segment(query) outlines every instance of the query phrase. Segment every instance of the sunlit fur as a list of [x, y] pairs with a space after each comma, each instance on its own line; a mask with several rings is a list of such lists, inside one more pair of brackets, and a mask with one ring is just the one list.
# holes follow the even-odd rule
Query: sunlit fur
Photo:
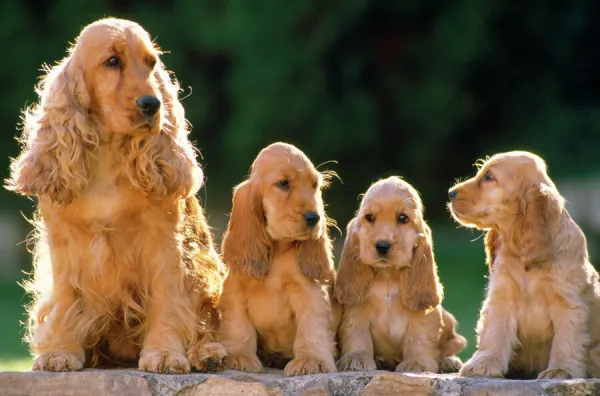
[[[33, 296], [27, 337], [34, 357], [33, 370], [67, 371], [107, 363], [139, 361], [139, 368], [149, 371], [179, 373], [190, 371], [190, 363], [200, 370], [222, 359], [225, 350], [212, 342], [219, 321], [217, 307], [222, 284], [222, 265], [214, 251], [211, 235], [195, 194], [203, 182], [203, 175], [190, 142], [183, 108], [178, 99], [179, 86], [170, 77], [159, 57], [160, 52], [142, 27], [132, 22], [105, 18], [84, 28], [68, 56], [54, 67], [49, 67], [38, 88], [39, 103], [25, 111], [22, 154], [12, 163], [8, 188], [24, 195], [38, 196], [37, 232], [33, 279], [25, 286]], [[141, 116], [135, 100], [143, 95], [153, 95], [161, 100], [162, 106], [154, 117]], [[121, 58], [122, 68], [111, 68], [104, 64], [112, 55]]]
[[[338, 305], [332, 306], [331, 295], [335, 274], [321, 191], [327, 183], [303, 152], [289, 144], [275, 143], [262, 150], [254, 162], [248, 179], [235, 188], [232, 211], [222, 250], [224, 262], [229, 267], [229, 274], [224, 284], [221, 302], [222, 320], [219, 340], [229, 353], [225, 364], [227, 368], [255, 372], [262, 371], [263, 365], [286, 366], [283, 373], [287, 376], [336, 371], [334, 360], [335, 350], [334, 337], [340, 314]], [[304, 223], [302, 215], [309, 210], [321, 215], [319, 223], [311, 229]], [[288, 180], [289, 188], [281, 188], [281, 180]]]
[[455, 219], [463, 225], [486, 231], [485, 247], [490, 274], [487, 295], [482, 307], [478, 324], [478, 350], [462, 369], [463, 376], [487, 376], [536, 377], [541, 379], [595, 377], [600, 376], [600, 289], [597, 273], [589, 261], [586, 239], [582, 231], [569, 215], [564, 205], [565, 201], [548, 175], [545, 162], [539, 157], [527, 152], [510, 152], [495, 155], [483, 162], [474, 177], [456, 185], [452, 190], [456, 195], [449, 207]]
[[[337, 366], [341, 370], [375, 370], [376, 366], [404, 371], [422, 372], [457, 371], [463, 363], [454, 355], [466, 347], [466, 339], [455, 332], [456, 321], [453, 316], [442, 308], [442, 288], [438, 280], [432, 245], [431, 232], [423, 217], [423, 207], [417, 191], [410, 185], [398, 177], [392, 177], [375, 182], [365, 194], [357, 214], [349, 223], [335, 288], [335, 297], [343, 306], [343, 318], [338, 332], [342, 354]], [[375, 249], [376, 241], [385, 241], [392, 244], [388, 254], [381, 256]], [[401, 214], [407, 215], [407, 223], [398, 222]]]

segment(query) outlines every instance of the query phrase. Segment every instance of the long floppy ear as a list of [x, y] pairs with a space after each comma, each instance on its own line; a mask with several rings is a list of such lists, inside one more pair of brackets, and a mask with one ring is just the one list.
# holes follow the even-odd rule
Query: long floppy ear
[[298, 257], [299, 268], [304, 275], [318, 283], [327, 284], [332, 284], [335, 278], [335, 272], [332, 254], [332, 245], [326, 227], [325, 225], [321, 238], [314, 240], [303, 241], [299, 244]]
[[354, 305], [362, 303], [365, 299], [370, 286], [374, 278], [374, 271], [372, 267], [363, 263], [360, 258], [358, 234], [354, 231], [354, 225], [357, 219], [352, 219], [347, 226], [347, 233], [341, 258], [338, 269], [334, 291], [334, 296], [341, 304]]
[[514, 226], [512, 243], [519, 251], [522, 259], [527, 263], [525, 268], [530, 268], [534, 265], [540, 265], [552, 258], [555, 253], [554, 235], [560, 230], [561, 214], [564, 207], [564, 199], [553, 186], [542, 185], [530, 188], [524, 195], [520, 202], [520, 211]]
[[414, 249], [411, 265], [403, 271], [402, 278], [402, 299], [404, 304], [412, 311], [428, 311], [440, 304], [443, 298], [443, 290], [438, 278], [437, 269], [433, 254], [433, 247], [431, 233], [429, 226], [423, 222], [423, 232], [418, 243]]
[[267, 275], [271, 249], [271, 240], [266, 230], [266, 222], [262, 206], [262, 198], [257, 187], [250, 179], [235, 187], [233, 198], [233, 206], [227, 230], [223, 240], [222, 247], [223, 260], [231, 272], [236, 272], [246, 274], [258, 279]]
[[486, 263], [491, 274], [493, 267], [497, 254], [497, 250], [500, 246], [499, 234], [495, 229], [491, 229], [486, 232], [484, 243], [486, 258]]
[[163, 198], [167, 196], [172, 196], [176, 198], [186, 198], [195, 194], [203, 184], [203, 173], [196, 159], [196, 151], [188, 138], [189, 130], [185, 115], [184, 109], [178, 98], [179, 86], [176, 80], [172, 78], [159, 59], [154, 75], [161, 91], [162, 101], [162, 111], [164, 116], [163, 127], [159, 135], [143, 135], [129, 138], [127, 154], [127, 169], [130, 180], [134, 186], [156, 198]]
[[99, 141], [99, 136], [88, 114], [90, 101], [82, 71], [77, 68], [71, 58], [67, 58], [53, 68], [46, 67], [46, 74], [36, 89], [40, 99], [39, 103], [23, 112], [24, 131], [21, 138], [22, 150], [20, 156], [11, 163], [11, 177], [5, 181], [8, 189], [24, 195], [48, 196], [54, 203], [69, 204], [87, 187], [89, 172], [88, 157]]

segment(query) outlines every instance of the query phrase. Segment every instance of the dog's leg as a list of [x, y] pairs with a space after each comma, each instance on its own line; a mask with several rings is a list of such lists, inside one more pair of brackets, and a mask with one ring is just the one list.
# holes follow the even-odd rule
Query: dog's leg
[[370, 324], [368, 319], [360, 306], [346, 307], [338, 333], [340, 338], [340, 343], [342, 356], [337, 363], [337, 368], [341, 371], [360, 371], [377, 370], [374, 358], [374, 346], [370, 331]]
[[332, 331], [332, 309], [329, 297], [323, 286], [316, 284], [305, 286], [314, 289], [308, 291], [300, 285], [290, 285], [288, 290], [290, 294], [290, 300], [297, 322], [297, 332], [293, 347], [294, 353], [294, 359], [287, 364], [284, 371], [284, 375], [289, 376], [331, 372], [337, 372], [334, 360], [335, 350], [334, 335]]
[[237, 275], [231, 275], [224, 281], [223, 292], [221, 299], [221, 311], [222, 319], [219, 334], [219, 341], [224, 347], [227, 353], [225, 360], [225, 368], [228, 369], [252, 372], [259, 372], [263, 371], [263, 367], [257, 355], [257, 335], [256, 330], [248, 317], [246, 309], [247, 303], [244, 293], [238, 287]]
[[396, 371], [403, 372], [428, 372], [437, 373], [439, 370], [439, 361], [440, 353], [439, 344], [440, 332], [435, 330], [441, 328], [441, 312], [437, 309], [428, 313], [422, 312], [411, 312], [408, 326], [403, 343], [403, 358], [401, 363], [396, 367]]
[[539, 374], [538, 379], [556, 379], [585, 378], [586, 372], [586, 357], [587, 348], [590, 343], [590, 336], [588, 330], [588, 310], [583, 301], [570, 301], [566, 298], [550, 305], [550, 316], [552, 321], [554, 332], [550, 357], [547, 369]]

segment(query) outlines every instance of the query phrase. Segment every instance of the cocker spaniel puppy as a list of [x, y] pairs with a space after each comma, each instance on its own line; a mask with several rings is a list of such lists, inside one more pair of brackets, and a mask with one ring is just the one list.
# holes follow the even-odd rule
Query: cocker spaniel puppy
[[29, 325], [29, 341], [34, 358], [33, 370], [66, 371], [106, 363], [139, 361], [139, 369], [164, 373], [184, 373], [190, 371], [190, 363], [198, 369], [218, 368], [225, 352], [220, 344], [213, 343], [218, 325], [218, 301], [222, 285], [222, 266], [213, 248], [211, 235], [195, 194], [203, 182], [203, 175], [190, 141], [183, 108], [178, 99], [178, 85], [171, 78], [160, 59], [160, 52], [141, 25], [125, 20], [103, 19], [85, 27], [66, 59], [48, 70], [37, 90], [41, 101], [24, 113], [23, 152], [12, 164], [8, 188], [23, 195], [38, 196], [38, 207], [34, 278], [26, 287], [33, 295]]
[[453, 187], [449, 193], [451, 201], [449, 207], [454, 218], [465, 226], [486, 231], [485, 246], [490, 273], [487, 295], [482, 307], [478, 324], [478, 350], [461, 370], [461, 375], [501, 377], [505, 375], [520, 377], [536, 376], [540, 379], [596, 377], [600, 375], [600, 351], [598, 347], [600, 339], [600, 286], [597, 273], [589, 262], [585, 235], [565, 210], [564, 200], [548, 176], [545, 162], [539, 156], [526, 152], [509, 152], [495, 155], [482, 163], [475, 177]]
[[265, 364], [274, 365], [285, 364], [284, 375], [289, 376], [336, 371], [334, 360], [335, 350], [334, 337], [340, 317], [339, 306], [332, 306], [331, 295], [335, 274], [321, 190], [327, 183], [327, 176], [318, 172], [305, 154], [295, 147], [284, 143], [275, 143], [262, 150], [252, 165], [249, 178], [235, 188], [232, 212], [222, 247], [223, 260], [230, 271], [224, 283], [221, 301], [222, 319], [219, 340], [228, 352], [225, 365], [229, 369], [258, 372], [264, 369], [258, 355]]
[[356, 217], [349, 222], [335, 288], [335, 297], [343, 306], [343, 318], [338, 333], [343, 357], [337, 362], [339, 370], [375, 370], [377, 366], [402, 371], [422, 372], [457, 371], [463, 363], [454, 355], [466, 347], [466, 339], [455, 332], [456, 321], [453, 316], [442, 308], [442, 287], [438, 279], [432, 246], [431, 232], [423, 217], [423, 207], [417, 191], [408, 183], [396, 176], [375, 182], [365, 193]]

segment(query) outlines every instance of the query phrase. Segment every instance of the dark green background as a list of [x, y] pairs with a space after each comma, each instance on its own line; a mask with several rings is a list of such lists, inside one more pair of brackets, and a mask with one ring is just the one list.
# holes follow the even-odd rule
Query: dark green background
[[[357, 196], [375, 180], [392, 174], [403, 176], [421, 192], [433, 232], [440, 275], [446, 290], [446, 305], [457, 317], [471, 345], [461, 357], [469, 357], [475, 344], [473, 329], [484, 292], [486, 271], [481, 240], [471, 243], [480, 233], [456, 229], [445, 208], [447, 190], [458, 178], [472, 174], [475, 160], [503, 150], [520, 149], [533, 151], [548, 160], [551, 178], [592, 185], [600, 174], [600, 52], [598, 46], [600, 35], [600, 3], [594, 0], [549, 1], [419, 0], [331, 0], [327, 1], [203, 0], [113, 0], [48, 2], [32, 0], [5, 0], [0, 18], [0, 39], [2, 43], [0, 115], [3, 142], [0, 146], [0, 166], [6, 178], [9, 157], [19, 154], [14, 137], [21, 107], [36, 100], [33, 90], [41, 65], [59, 60], [82, 27], [100, 17], [113, 16], [132, 19], [143, 25], [167, 53], [163, 59], [182, 83], [185, 109], [193, 128], [192, 138], [202, 152], [207, 184], [200, 194], [216, 234], [220, 235], [230, 209], [231, 188], [243, 179], [255, 155], [264, 146], [279, 139], [298, 145], [317, 164], [335, 159], [321, 168], [334, 170], [341, 176], [325, 194], [328, 213], [343, 229], [358, 205]], [[14, 275], [4, 277], [0, 290], [0, 363], [26, 356], [20, 338], [18, 322], [23, 300]], [[31, 216], [32, 202], [2, 190], [0, 200], [4, 216], [23, 240], [30, 227], [18, 212]], [[30, 269], [24, 244], [17, 246], [22, 270]], [[592, 252], [600, 239], [590, 226], [587, 230]], [[0, 257], [0, 266], [15, 266]], [[600, 199], [592, 202], [589, 211], [598, 207]]]

